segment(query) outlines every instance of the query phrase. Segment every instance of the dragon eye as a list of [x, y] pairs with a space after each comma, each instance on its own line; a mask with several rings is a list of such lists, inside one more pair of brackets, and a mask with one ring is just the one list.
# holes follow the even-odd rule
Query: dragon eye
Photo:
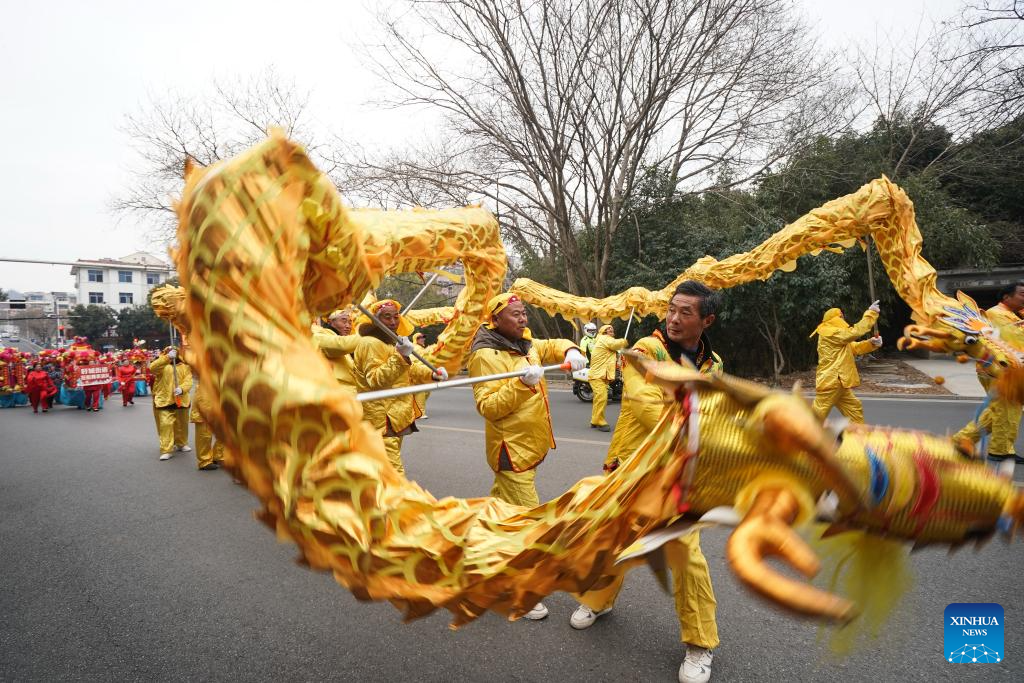
[[964, 342], [968, 345], [973, 345], [977, 343], [978, 342], [978, 338], [974, 336], [966, 336]]

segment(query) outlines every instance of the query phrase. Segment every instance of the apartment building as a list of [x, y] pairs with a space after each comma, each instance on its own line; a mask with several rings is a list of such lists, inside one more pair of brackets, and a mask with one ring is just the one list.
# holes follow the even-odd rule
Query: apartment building
[[117, 311], [125, 308], [147, 303], [149, 291], [174, 276], [174, 270], [169, 264], [153, 255], [145, 252], [137, 252], [120, 258], [104, 258], [93, 260], [77, 260], [71, 269], [71, 275], [75, 277], [78, 303], [85, 305], [94, 304], [105, 305]]

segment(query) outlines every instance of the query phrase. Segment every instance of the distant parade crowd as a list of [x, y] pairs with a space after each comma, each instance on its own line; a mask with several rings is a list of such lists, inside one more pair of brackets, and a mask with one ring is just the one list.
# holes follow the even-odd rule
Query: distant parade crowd
[[33, 413], [47, 413], [57, 403], [92, 412], [98, 412], [112, 395], [120, 395], [123, 406], [133, 405], [135, 396], [149, 395], [154, 379], [148, 365], [158, 355], [137, 345], [133, 349], [101, 353], [93, 349], [85, 337], [76, 337], [66, 349], [44, 349], [36, 353], [23, 352], [15, 348], [0, 348], [0, 407], [7, 408], [31, 405]]

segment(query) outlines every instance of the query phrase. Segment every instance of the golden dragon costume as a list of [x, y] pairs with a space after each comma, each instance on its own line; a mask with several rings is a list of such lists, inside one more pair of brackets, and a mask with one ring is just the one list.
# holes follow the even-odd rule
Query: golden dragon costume
[[[188, 169], [178, 212], [180, 245], [175, 256], [185, 290], [160, 290], [153, 307], [188, 333], [194, 362], [210, 388], [214, 412], [209, 419], [226, 448], [228, 464], [262, 502], [261, 519], [297, 546], [310, 567], [328, 571], [360, 599], [389, 600], [412, 619], [444, 607], [457, 627], [490, 610], [517, 618], [553, 591], [579, 592], [603, 586], [614, 563], [627, 558], [675, 520], [714, 516], [724, 505], [736, 508], [742, 517], [729, 543], [729, 563], [748, 584], [777, 603], [805, 613], [844, 621], [856, 611], [846, 600], [779, 576], [761, 561], [765, 555], [781, 555], [807, 575], [814, 573], [816, 559], [791, 528], [814, 515], [813, 501], [827, 490], [836, 492], [835, 523], [904, 539], [956, 543], [1000, 529], [1012, 533], [1024, 516], [1024, 504], [1011, 483], [958, 456], [947, 441], [920, 433], [867, 427], [849, 428], [839, 440], [825, 431], [802, 400], [728, 378], [709, 380], [651, 362], [645, 370], [670, 391], [670, 408], [636, 454], [609, 476], [585, 479], [555, 499], [530, 510], [489, 498], [437, 498], [397, 474], [386, 460], [381, 436], [363, 421], [360, 403], [338, 387], [308, 334], [311, 318], [360, 299], [386, 274], [434, 269], [461, 259], [467, 283], [430, 357], [454, 372], [482, 318], [484, 302], [499, 289], [506, 265], [495, 219], [481, 208], [408, 211], [352, 210], [343, 206], [332, 184], [316, 170], [300, 147], [276, 134], [268, 140], [236, 158], [205, 169]], [[765, 248], [755, 260], [765, 265], [775, 261]], [[619, 311], [634, 303], [624, 294]], [[871, 210], [886, 215], [880, 199]], [[658, 310], [652, 299], [640, 312]], [[616, 312], [580, 309], [582, 315]]]

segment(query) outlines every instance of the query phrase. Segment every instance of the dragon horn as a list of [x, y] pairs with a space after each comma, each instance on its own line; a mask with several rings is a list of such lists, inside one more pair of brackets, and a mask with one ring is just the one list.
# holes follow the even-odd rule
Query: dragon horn
[[738, 578], [751, 589], [773, 601], [798, 613], [829, 618], [839, 622], [847, 622], [857, 615], [856, 607], [847, 600], [782, 575], [769, 567], [764, 561], [765, 556], [778, 556], [809, 579], [818, 573], [821, 565], [813, 552], [791, 527], [799, 511], [799, 504], [795, 495], [787, 489], [774, 488], [760, 491], [743, 521], [731, 535], [727, 544], [727, 557]]

